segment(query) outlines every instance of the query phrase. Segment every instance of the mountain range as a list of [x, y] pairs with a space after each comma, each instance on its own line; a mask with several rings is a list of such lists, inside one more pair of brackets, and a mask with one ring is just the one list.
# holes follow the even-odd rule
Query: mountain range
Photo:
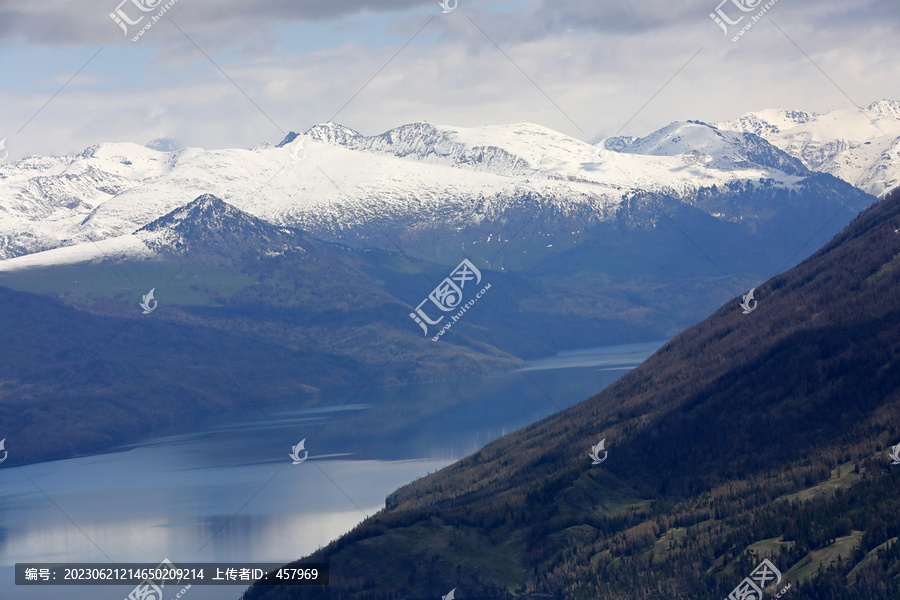
[[[250, 587], [243, 600], [437, 598], [454, 589], [458, 598], [522, 597], [722, 600], [735, 590], [766, 560], [779, 573], [764, 581], [765, 598], [784, 590], [797, 600], [893, 599], [900, 595], [900, 501], [896, 492], [900, 472], [889, 452], [900, 439], [900, 267], [900, 193], [894, 193], [870, 208], [806, 261], [758, 286], [753, 311], [741, 310], [738, 296], [670, 341], [648, 360], [596, 396], [495, 441], [462, 460], [399, 489], [386, 499], [386, 508], [345, 535], [300, 562], [329, 563], [329, 586]], [[607, 452], [598, 465], [594, 448], [603, 440]]]
[[[274, 224], [298, 227], [319, 238], [348, 245], [396, 249], [391, 237], [408, 253], [436, 259], [445, 245], [493, 255], [520, 225], [525, 227], [516, 237], [543, 241], [544, 254], [571, 247], [592, 226], [613, 221], [635, 194], [667, 195], [726, 223], [760, 217], [732, 206], [702, 206], [702, 199], [713, 190], [741, 183], [798, 191], [812, 171], [829, 173], [877, 196], [897, 183], [899, 161], [889, 151], [900, 139], [900, 102], [881, 100], [863, 112], [835, 111], [822, 115], [793, 111], [766, 111], [748, 114], [734, 122], [709, 125], [699, 121], [675, 122], [643, 138], [617, 138], [597, 147], [537, 125], [527, 124], [465, 128], [418, 123], [404, 125], [372, 137], [334, 123], [315, 126], [302, 134], [291, 133], [275, 147], [264, 144], [249, 150], [165, 149], [172, 145], [149, 144], [153, 149], [129, 143], [107, 143], [89, 147], [78, 155], [28, 158], [0, 167], [0, 258], [9, 258], [126, 235], [196, 198], [201, 193], [211, 193], [244, 211]], [[492, 265], [499, 269], [512, 259], [509, 255]]]

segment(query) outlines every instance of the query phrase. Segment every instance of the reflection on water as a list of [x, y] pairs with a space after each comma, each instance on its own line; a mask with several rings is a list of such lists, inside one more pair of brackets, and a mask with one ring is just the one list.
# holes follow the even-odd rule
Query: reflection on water
[[641, 362], [663, 345], [666, 342], [659, 342], [639, 343], [607, 347], [584, 349], [562, 352], [553, 357], [528, 361], [522, 371], [574, 368], [575, 367], [603, 367], [629, 370]]
[[[333, 540], [382, 507], [387, 487], [395, 488], [446, 465], [448, 461], [415, 460], [399, 461], [309, 460], [295, 467], [289, 460], [233, 467], [199, 467], [180, 454], [180, 444], [140, 448], [122, 453], [29, 466], [24, 469], [33, 484], [16, 469], [0, 471], [0, 489], [4, 490], [0, 512], [0, 556], [4, 565], [0, 598], [123, 599], [118, 587], [15, 588], [9, 566], [17, 562], [157, 562], [166, 557], [175, 562], [251, 561], [256, 562], [282, 562], [298, 558]], [[192, 587], [191, 598], [238, 598], [241, 588], [202, 587]]]
[[[18, 599], [123, 600], [131, 587], [91, 586], [28, 588], [14, 585], [11, 565], [17, 562], [159, 562], [164, 558], [185, 562], [287, 562], [325, 545], [383, 507], [385, 496], [398, 487], [441, 468], [506, 433], [583, 400], [615, 380], [663, 344], [659, 342], [567, 353], [527, 364], [524, 371], [470, 379], [390, 387], [322, 396], [320, 408], [299, 410], [288, 405], [228, 415], [194, 433], [156, 437], [139, 445], [106, 454], [0, 470], [0, 597]], [[239, 598], [242, 587], [191, 587], [190, 600]], [[290, 448], [305, 437], [309, 458], [300, 465], [291, 465]]]

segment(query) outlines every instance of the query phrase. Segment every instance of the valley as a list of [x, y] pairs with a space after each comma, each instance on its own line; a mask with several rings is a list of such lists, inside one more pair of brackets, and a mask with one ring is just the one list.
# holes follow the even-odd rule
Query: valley
[[[148, 522], [115, 525], [134, 531], [201, 523], [188, 537], [168, 536], [151, 550], [197, 544], [229, 511], [208, 496], [229, 476], [257, 485], [258, 468], [280, 465], [285, 450], [335, 420], [334, 430], [315, 440], [324, 464], [342, 470], [373, 469], [364, 513], [315, 514], [338, 527], [320, 530], [317, 547], [285, 545], [270, 534], [251, 541], [279, 551], [247, 550], [238, 534], [215, 557], [252, 555], [286, 563], [302, 555], [331, 564], [333, 586], [303, 594], [332, 598], [430, 597], [455, 584], [470, 597], [590, 597], [598, 591], [625, 599], [638, 588], [705, 599], [724, 596], [761, 555], [777, 558], [797, 598], [817, 598], [828, 585], [868, 590], [892, 566], [890, 537], [868, 510], [854, 509], [885, 490], [892, 480], [878, 465], [890, 432], [893, 366], [889, 346], [893, 228], [897, 201], [875, 183], [853, 187], [891, 159], [882, 153], [861, 154], [855, 170], [838, 170], [779, 132], [814, 121], [784, 111], [713, 126], [699, 121], [675, 122], [645, 137], [608, 139], [599, 147], [529, 124], [465, 129], [416, 122], [370, 137], [331, 122], [246, 151], [100, 144], [76, 156], [28, 158], [0, 168], [4, 260], [0, 260], [0, 316], [10, 343], [0, 347], [0, 392], [8, 410], [0, 414], [11, 466], [38, 470], [70, 461], [77, 471], [103, 461], [154, 461], [155, 451], [203, 455], [207, 484]], [[478, 271], [479, 286], [491, 289], [446, 329], [411, 319], [423, 299], [446, 298], [454, 269], [465, 263]], [[600, 437], [609, 441], [610, 462], [588, 471], [579, 462]], [[284, 510], [271, 500], [271, 514], [249, 515], [241, 527], [268, 532]], [[289, 589], [250, 588], [244, 600], [299, 598]], [[741, 316], [737, 301], [753, 288], [759, 308]], [[843, 399], [865, 393], [868, 402], [851, 409]], [[823, 514], [849, 514], [818, 530]], [[311, 519], [296, 517], [292, 531], [308, 531]], [[177, 474], [159, 473], [160, 480], [180, 486]], [[846, 293], [831, 298], [818, 280]], [[746, 522], [767, 523], [750, 533]], [[226, 457], [238, 470], [216, 465]], [[207, 508], [184, 513], [196, 501]]]

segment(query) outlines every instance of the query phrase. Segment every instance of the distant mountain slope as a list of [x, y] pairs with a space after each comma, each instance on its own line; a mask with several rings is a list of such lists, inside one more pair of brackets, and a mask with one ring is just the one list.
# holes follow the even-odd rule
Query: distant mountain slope
[[[800, 265], [756, 288], [752, 313], [744, 314], [737, 298], [668, 343], [642, 365], [593, 398], [504, 437], [456, 464], [404, 487], [388, 497], [386, 509], [306, 560], [331, 564], [329, 587], [250, 588], [245, 600], [304, 598], [437, 598], [455, 587], [457, 597], [547, 596], [577, 598], [722, 600], [766, 557], [785, 575], [767, 597], [789, 582], [795, 600], [896, 599], [900, 593], [900, 501], [896, 492], [900, 471], [892, 465], [886, 449], [900, 441], [900, 205], [900, 191], [868, 209], [824, 247]], [[587, 452], [603, 438], [609, 453], [604, 463], [593, 467]]]
[[720, 129], [751, 133], [760, 136], [789, 154], [800, 159], [810, 169], [832, 174], [873, 195], [881, 196], [900, 185], [900, 101], [882, 100], [873, 103], [861, 111], [857, 109], [841, 109], [822, 114], [793, 110], [766, 110], [747, 114], [736, 120], [715, 124]]

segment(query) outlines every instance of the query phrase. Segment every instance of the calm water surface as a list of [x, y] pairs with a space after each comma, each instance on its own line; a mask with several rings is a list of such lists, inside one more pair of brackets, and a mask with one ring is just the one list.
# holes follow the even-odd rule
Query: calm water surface
[[[531, 362], [521, 371], [477, 378], [332, 393], [321, 397], [322, 408], [301, 410], [285, 406], [225, 415], [187, 435], [160, 435], [142, 443], [105, 454], [0, 470], [0, 599], [124, 600], [132, 586], [76, 586], [31, 588], [14, 585], [12, 565], [18, 562], [159, 562], [165, 557], [174, 562], [287, 562], [303, 556], [353, 528], [359, 521], [383, 508], [386, 495], [406, 483], [448, 465], [502, 435], [576, 403], [601, 390], [653, 353], [663, 342], [573, 351]], [[237, 600], [244, 587], [193, 587], [184, 594], [185, 600]], [[290, 448], [305, 437], [308, 459], [300, 465], [291, 465]], [[171, 600], [180, 589], [167, 587], [165, 600]]]

